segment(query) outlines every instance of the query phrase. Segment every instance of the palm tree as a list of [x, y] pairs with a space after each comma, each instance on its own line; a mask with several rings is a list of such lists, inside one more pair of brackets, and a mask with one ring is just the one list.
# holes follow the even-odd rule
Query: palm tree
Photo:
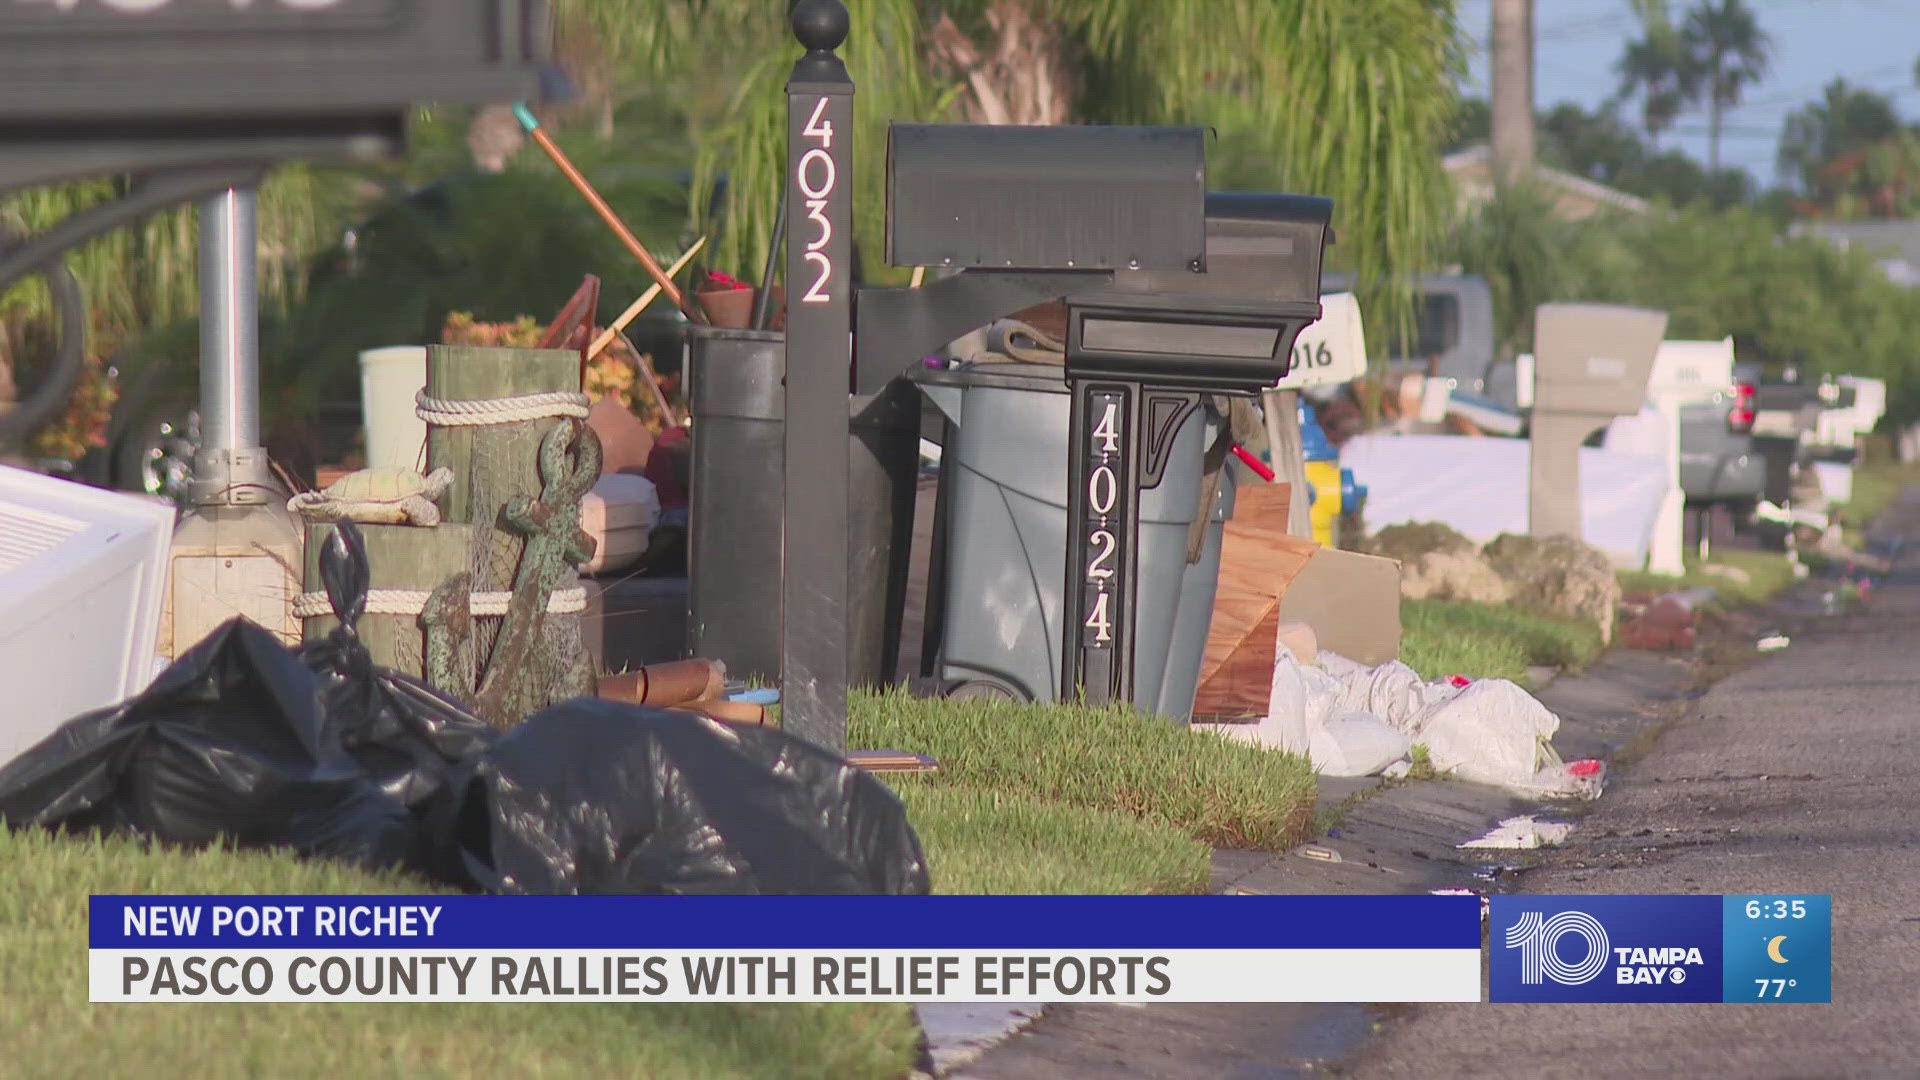
[[1788, 115], [1778, 150], [1779, 166], [1797, 178], [1803, 191], [1817, 208], [1834, 211], [1858, 178], [1858, 167], [1868, 149], [1894, 137], [1902, 129], [1892, 100], [1883, 94], [1853, 86], [1838, 78], [1826, 87], [1821, 99]]
[[[1453, 78], [1465, 63], [1450, 3], [1424, 0], [1097, 0], [856, 0], [847, 4], [853, 29], [841, 52], [857, 85], [855, 233], [864, 250], [875, 251], [883, 231], [886, 128], [888, 121], [947, 120], [1209, 124], [1222, 133], [1213, 156], [1236, 181], [1317, 192], [1335, 199], [1339, 242], [1334, 254], [1365, 282], [1388, 282], [1424, 267], [1435, 252], [1446, 217], [1447, 183], [1436, 154], [1454, 113]], [[762, 0], [560, 0], [590, 9], [609, 51], [625, 58], [631, 75], [684, 88], [690, 100], [686, 120], [696, 159], [696, 210], [724, 174], [723, 229], [708, 252], [717, 267], [754, 274], [769, 250], [785, 151], [784, 83], [797, 52], [778, 5]], [[1388, 319], [1411, 310], [1410, 290], [1394, 284], [1381, 296]]]
[[1767, 71], [1771, 50], [1771, 40], [1759, 27], [1754, 12], [1740, 0], [1706, 0], [1689, 12], [1682, 33], [1683, 42], [1698, 74], [1709, 112], [1709, 173], [1719, 171], [1719, 140], [1724, 113], [1738, 104], [1745, 88], [1761, 79]]
[[1657, 24], [1649, 27], [1643, 37], [1629, 43], [1616, 67], [1621, 83], [1617, 98], [1623, 101], [1636, 95], [1640, 96], [1642, 125], [1650, 142], [1657, 147], [1659, 138], [1697, 93], [1698, 76], [1678, 34], [1668, 25]]
[[1497, 181], [1504, 185], [1521, 183], [1529, 174], [1534, 161], [1533, 51], [1532, 0], [1493, 0], [1490, 59], [1491, 93], [1491, 151]]

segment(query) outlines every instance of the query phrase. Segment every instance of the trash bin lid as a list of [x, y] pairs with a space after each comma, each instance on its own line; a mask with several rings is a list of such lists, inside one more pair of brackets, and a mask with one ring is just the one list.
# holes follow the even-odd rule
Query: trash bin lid
[[909, 380], [920, 385], [968, 388], [989, 388], [1059, 394], [1068, 394], [1064, 367], [1057, 365], [1016, 362], [970, 363], [947, 369], [914, 368], [908, 372]]

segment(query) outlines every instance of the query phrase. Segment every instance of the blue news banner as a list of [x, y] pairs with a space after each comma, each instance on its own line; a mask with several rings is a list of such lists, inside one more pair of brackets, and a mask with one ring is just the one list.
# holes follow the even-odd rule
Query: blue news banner
[[95, 1001], [729, 1001], [1440, 1002], [1829, 1002], [1832, 906], [1826, 896], [1493, 896], [1485, 910], [1475, 895], [1379, 897], [1217, 896], [1162, 897], [593, 897], [94, 896], [90, 904], [90, 997]]
[[89, 907], [91, 1001], [417, 1001], [1061, 1001], [1116, 1002], [1475, 1001], [1481, 999], [1482, 927], [1479, 899], [1469, 896], [1341, 897], [736, 897], [550, 896], [546, 897], [94, 896]]

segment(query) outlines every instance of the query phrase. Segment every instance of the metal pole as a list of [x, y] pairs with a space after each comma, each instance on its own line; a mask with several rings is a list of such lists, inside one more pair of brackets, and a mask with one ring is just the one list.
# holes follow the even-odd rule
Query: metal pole
[[257, 232], [255, 192], [250, 188], [231, 188], [199, 203], [201, 445], [195, 460], [191, 497], [196, 505], [243, 505], [265, 503], [268, 477], [265, 453], [260, 449], [257, 299]]
[[851, 236], [853, 85], [835, 50], [847, 39], [848, 12], [840, 0], [798, 0], [791, 9], [791, 27], [806, 53], [796, 64], [789, 82], [786, 233], [788, 310], [785, 345], [782, 655], [782, 726], [794, 734], [835, 751], [845, 750], [848, 676], [849, 396], [852, 373]]

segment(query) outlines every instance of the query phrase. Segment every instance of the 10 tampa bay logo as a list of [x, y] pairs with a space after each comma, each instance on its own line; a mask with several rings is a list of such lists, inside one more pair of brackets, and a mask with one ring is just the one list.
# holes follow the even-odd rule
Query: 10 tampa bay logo
[[1721, 999], [1720, 974], [1721, 931], [1718, 898], [1697, 896], [1495, 897], [1491, 898], [1491, 999], [1498, 1001], [1717, 1001]]

